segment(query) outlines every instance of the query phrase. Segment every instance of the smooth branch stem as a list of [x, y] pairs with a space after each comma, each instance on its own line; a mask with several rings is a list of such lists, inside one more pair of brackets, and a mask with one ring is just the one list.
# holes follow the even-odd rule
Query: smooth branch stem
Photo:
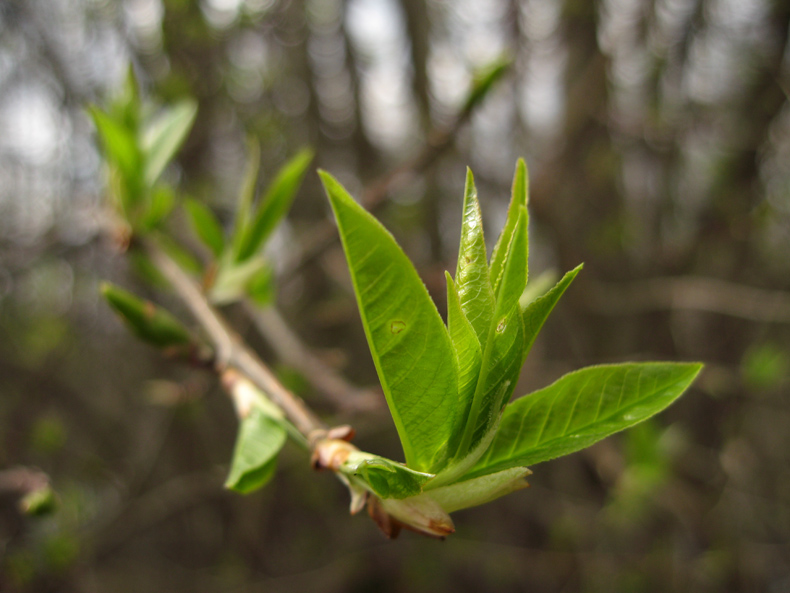
[[303, 400], [284, 387], [267, 366], [230, 326], [221, 315], [209, 302], [197, 283], [185, 273], [174, 260], [151, 239], [138, 239], [139, 244], [171, 285], [180, 299], [206, 333], [215, 350], [215, 368], [221, 374], [230, 369], [234, 369], [247, 378], [270, 398], [283, 412], [287, 418], [309, 442], [315, 441], [318, 436], [326, 433], [328, 426], [306, 406]]

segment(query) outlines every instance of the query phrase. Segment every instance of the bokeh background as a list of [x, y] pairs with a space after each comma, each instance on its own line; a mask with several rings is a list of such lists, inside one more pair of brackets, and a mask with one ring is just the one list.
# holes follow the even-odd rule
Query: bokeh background
[[[0, 3], [0, 477], [0, 590], [45, 592], [442, 591], [790, 591], [790, 105], [790, 2], [772, 0], [5, 0]], [[441, 544], [409, 533], [389, 543], [366, 517], [348, 517], [346, 491], [329, 475], [313, 473], [301, 451], [286, 447], [276, 479], [262, 492], [243, 497], [221, 488], [237, 429], [233, 409], [211, 375], [172, 364], [128, 334], [98, 297], [98, 281], [108, 278], [179, 310], [171, 297], [147, 287], [102, 235], [103, 168], [86, 104], [102, 104], [120, 88], [131, 63], [146, 96], [166, 102], [189, 96], [200, 102], [198, 120], [169, 176], [184, 192], [204, 200], [230, 223], [250, 135], [259, 141], [264, 182], [303, 145], [316, 149], [315, 164], [336, 174], [357, 196], [376, 196], [376, 212], [404, 246], [443, 311], [443, 270], [455, 268], [465, 166], [474, 170], [491, 245], [503, 222], [516, 158], [524, 155], [531, 169], [531, 273], [587, 265], [545, 327], [525, 367], [517, 394], [527, 393], [582, 365], [635, 359], [701, 360], [707, 367], [691, 391], [663, 415], [583, 452], [535, 467], [530, 489], [456, 515], [457, 533]], [[331, 214], [315, 174], [311, 172], [269, 251], [279, 273], [277, 308], [304, 345], [358, 387], [377, 387], [338, 243], [309, 251]], [[359, 405], [328, 400], [259, 337], [241, 309], [226, 311], [263, 355], [329, 422], [352, 422], [361, 448], [398, 457], [397, 437], [381, 398]], [[23, 517], [7, 476], [21, 469], [46, 473], [60, 500], [55, 514]], [[473, 110], [461, 112], [477, 76], [504, 58], [513, 64]], [[175, 214], [174, 233], [183, 232], [183, 220]]]

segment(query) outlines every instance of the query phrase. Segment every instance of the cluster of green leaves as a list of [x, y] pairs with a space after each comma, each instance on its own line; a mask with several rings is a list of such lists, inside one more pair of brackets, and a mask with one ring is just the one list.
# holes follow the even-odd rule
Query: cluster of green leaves
[[[702, 365], [674, 363], [630, 363], [586, 368], [564, 376], [552, 385], [509, 403], [525, 360], [547, 317], [582, 267], [574, 268], [553, 286], [542, 279], [528, 281], [528, 181], [525, 163], [518, 161], [506, 223], [488, 259], [479, 202], [471, 171], [467, 175], [459, 256], [455, 276], [447, 275], [447, 321], [445, 325], [411, 262], [384, 227], [352, 199], [332, 176], [320, 173], [337, 221], [368, 342], [404, 450], [405, 465], [349, 446], [343, 462], [335, 469], [350, 487], [357, 503], [372, 493], [386, 514], [425, 533], [442, 536], [453, 530], [448, 512], [487, 502], [523, 486], [529, 465], [577, 451], [611, 434], [642, 421], [665, 408], [689, 387]], [[192, 100], [156, 110], [142, 105], [132, 76], [123, 94], [107, 111], [90, 108], [110, 166], [113, 198], [117, 211], [135, 235], [159, 229], [175, 204], [175, 191], [159, 179], [187, 135], [197, 112]], [[270, 302], [272, 272], [261, 250], [290, 207], [313, 155], [303, 149], [282, 168], [259, 200], [255, 200], [260, 155], [253, 144], [233, 225], [227, 236], [217, 216], [203, 203], [188, 198], [184, 205], [194, 231], [213, 257], [203, 276], [208, 298], [218, 305], [247, 297], [261, 305]], [[242, 377], [231, 384], [241, 421], [227, 487], [247, 494], [271, 479], [279, 451], [293, 428], [265, 395]], [[195, 348], [194, 337], [175, 317], [139, 297], [106, 283], [102, 288], [105, 298], [136, 335], [161, 348]], [[485, 88], [502, 73], [500, 67], [481, 83]]]
[[[177, 192], [160, 178], [188, 135], [198, 109], [193, 100], [186, 99], [172, 106], [156, 108], [142, 103], [134, 76], [130, 73], [123, 91], [105, 110], [93, 106], [89, 111], [98, 132], [110, 173], [110, 196], [118, 216], [134, 236], [154, 235], [160, 246], [189, 270], [203, 274], [207, 297], [217, 305], [248, 297], [262, 307], [269, 303], [273, 294], [272, 270], [262, 253], [265, 244], [288, 211], [312, 159], [312, 152], [304, 148], [281, 168], [260, 199], [256, 200], [260, 155], [256, 144], [250, 143], [249, 156], [233, 226], [227, 237], [219, 219], [206, 205], [188, 197], [183, 203], [193, 231], [213, 256], [205, 270], [164, 231], [164, 223], [176, 204]], [[241, 416], [235, 451], [227, 484], [229, 488], [245, 493], [261, 487], [273, 476], [276, 457], [293, 428], [267, 397], [248, 382], [244, 381], [233, 386], [250, 405]], [[167, 352], [192, 356], [200, 347], [188, 329], [173, 315], [150, 302], [109, 283], [103, 283], [100, 290], [110, 306], [137, 337]], [[144, 257], [140, 263], [152, 265]], [[158, 277], [153, 269], [150, 277]]]
[[215, 304], [222, 304], [248, 297], [260, 305], [267, 305], [273, 296], [271, 267], [262, 254], [262, 249], [274, 230], [288, 212], [313, 156], [310, 149], [302, 149], [279, 170], [259, 201], [254, 199], [258, 182], [259, 154], [257, 144], [250, 142], [247, 169], [241, 188], [233, 227], [226, 238], [221, 224], [214, 214], [205, 204], [190, 198], [184, 203], [195, 234], [207, 246], [215, 261], [213, 279], [210, 283], [208, 295]]
[[371, 493], [386, 499], [412, 496], [429, 497], [448, 512], [484, 502], [520, 487], [530, 465], [577, 451], [660, 412], [687, 389], [702, 365], [679, 363], [633, 363], [590, 367], [566, 375], [552, 385], [509, 403], [524, 361], [549, 314], [582, 267], [569, 271], [556, 285], [544, 291], [539, 283], [528, 283], [528, 181], [525, 163], [518, 161], [506, 223], [488, 259], [479, 204], [471, 171], [467, 174], [459, 255], [455, 278], [447, 274], [447, 324], [443, 321], [414, 267], [388, 231], [355, 201], [329, 173], [320, 173], [337, 221], [370, 350], [404, 451], [407, 468], [430, 476], [415, 488], [413, 479], [399, 471], [382, 474], [389, 482], [385, 487], [355, 473]]
[[188, 135], [197, 113], [197, 105], [192, 99], [185, 99], [164, 109], [141, 102], [136, 80], [130, 70], [126, 84], [121, 94], [110, 103], [106, 111], [94, 106], [88, 108], [101, 140], [105, 158], [110, 168], [110, 197], [122, 219], [128, 222], [134, 232], [145, 232], [158, 227], [172, 210], [175, 203], [175, 194], [171, 186], [161, 181], [161, 176]]

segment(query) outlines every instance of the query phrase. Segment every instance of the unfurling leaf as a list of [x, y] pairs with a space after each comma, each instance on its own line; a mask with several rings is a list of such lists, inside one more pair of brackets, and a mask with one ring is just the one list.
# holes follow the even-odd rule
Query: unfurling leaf
[[505, 470], [457, 482], [430, 490], [428, 495], [437, 502], [446, 512], [451, 513], [462, 509], [481, 505], [505, 495], [528, 486], [525, 477], [532, 473], [527, 467], [516, 467]]
[[[511, 192], [511, 198], [505, 225], [496, 243], [491, 257], [490, 268], [491, 282], [496, 295], [499, 291], [499, 287], [514, 233], [520, 217], [521, 207], [526, 208], [528, 203], [528, 180], [526, 164], [523, 159], [518, 159]], [[528, 242], [526, 243], [524, 257], [524, 265], [528, 266]], [[528, 216], [527, 225], [524, 230], [528, 234]]]
[[140, 338], [158, 347], [164, 347], [184, 345], [191, 343], [192, 339], [187, 329], [176, 319], [166, 311], [132, 294], [109, 283], [102, 283], [101, 288], [102, 294], [109, 304], [124, 321], [134, 334]]
[[513, 230], [503, 271], [501, 275], [500, 288], [495, 310], [482, 360], [480, 374], [462, 438], [455, 459], [460, 462], [474, 451], [481, 452], [478, 447], [497, 423], [503, 407], [512, 395], [522, 364], [523, 339], [524, 333], [518, 300], [526, 284], [526, 210], [521, 205], [516, 225]]
[[474, 330], [481, 347], [485, 348], [494, 311], [495, 301], [490, 279], [483, 230], [483, 223], [472, 172], [467, 169], [467, 175], [464, 199], [461, 238], [455, 280], [455, 286], [462, 311]]
[[434, 475], [410, 469], [404, 465], [382, 457], [359, 451], [352, 451], [340, 466], [339, 471], [349, 477], [361, 480], [367, 490], [381, 498], [391, 498], [400, 499], [414, 496], [420, 493], [424, 484], [432, 479]]

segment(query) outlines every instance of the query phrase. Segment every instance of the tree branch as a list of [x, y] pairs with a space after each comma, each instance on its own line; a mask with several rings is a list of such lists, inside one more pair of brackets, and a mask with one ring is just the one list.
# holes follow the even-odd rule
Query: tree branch
[[215, 349], [215, 366], [218, 372], [222, 373], [229, 369], [234, 369], [248, 378], [278, 406], [282, 409], [288, 419], [308, 441], [313, 440], [316, 434], [324, 434], [328, 427], [305, 404], [301, 399], [284, 387], [255, 352], [250, 349], [208, 301], [198, 285], [153, 241], [141, 238], [140, 244], [206, 333]]
[[290, 328], [275, 307], [257, 309], [245, 301], [244, 306], [259, 332], [267, 341], [282, 361], [295, 368], [303, 374], [339, 408], [345, 410], [364, 411], [379, 408], [383, 399], [372, 390], [359, 388], [350, 384], [338, 373], [310, 351]]

